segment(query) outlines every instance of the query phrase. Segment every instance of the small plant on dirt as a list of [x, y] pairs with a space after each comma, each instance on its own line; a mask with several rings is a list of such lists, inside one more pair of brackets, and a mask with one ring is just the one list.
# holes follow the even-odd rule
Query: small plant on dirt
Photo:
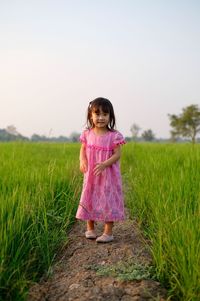
[[132, 261], [126, 262], [121, 261], [117, 263], [112, 265], [94, 265], [88, 266], [88, 270], [89, 269], [95, 270], [98, 275], [103, 276], [111, 276], [119, 279], [120, 280], [125, 280], [123, 281], [130, 280], [134, 280], [151, 279], [155, 279], [155, 272], [153, 266], [145, 265], [135, 262]]

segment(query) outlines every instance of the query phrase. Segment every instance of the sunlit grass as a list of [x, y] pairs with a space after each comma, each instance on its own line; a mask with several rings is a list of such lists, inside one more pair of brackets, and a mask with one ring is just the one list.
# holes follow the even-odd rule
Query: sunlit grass
[[21, 143], [0, 144], [0, 247], [0, 300], [23, 300], [26, 294], [27, 288], [31, 282], [37, 280], [51, 265], [59, 246], [67, 242], [66, 229], [73, 223], [80, 191], [80, 177], [78, 171], [78, 145], [40, 143], [36, 144]]
[[[0, 300], [25, 300], [27, 289], [31, 283], [38, 280], [48, 270], [56, 256], [59, 249], [67, 243], [67, 229], [73, 224], [80, 194], [82, 178], [79, 172], [78, 163], [79, 144], [29, 143], [6, 143], [0, 145], [0, 286]], [[137, 219], [149, 239], [155, 267], [156, 275], [176, 301], [195, 301], [200, 300], [200, 174], [200, 146], [164, 144], [141, 144], [129, 143], [123, 147], [121, 165], [127, 204], [133, 217]]]
[[175, 296], [175, 300], [188, 301], [190, 300], [195, 301], [200, 300], [200, 146], [184, 145], [137, 144], [131, 143], [124, 147], [122, 166], [123, 173], [125, 181], [128, 185], [127, 194], [127, 203], [130, 209], [132, 217], [135, 217], [143, 227], [151, 242], [151, 249], [158, 276], [162, 283], [169, 288], [169, 294]]

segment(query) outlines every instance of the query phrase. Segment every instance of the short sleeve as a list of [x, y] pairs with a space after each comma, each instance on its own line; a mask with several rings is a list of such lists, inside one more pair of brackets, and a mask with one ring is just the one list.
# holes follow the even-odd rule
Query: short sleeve
[[86, 134], [86, 130], [82, 132], [79, 139], [81, 143], [86, 144], [87, 143]]
[[126, 143], [126, 142], [123, 136], [120, 132], [116, 131], [115, 134], [113, 141], [113, 143], [114, 147], [118, 145], [121, 145]]

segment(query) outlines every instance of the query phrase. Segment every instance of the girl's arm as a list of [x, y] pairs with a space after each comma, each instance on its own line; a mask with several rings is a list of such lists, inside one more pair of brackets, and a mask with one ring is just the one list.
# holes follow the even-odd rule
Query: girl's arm
[[80, 158], [80, 171], [83, 173], [87, 172], [88, 166], [88, 164], [86, 154], [86, 149], [85, 144], [82, 144], [81, 146], [79, 160]]
[[100, 175], [103, 170], [107, 167], [111, 166], [111, 165], [119, 160], [121, 155], [121, 149], [120, 145], [119, 145], [114, 148], [114, 150], [113, 155], [107, 160], [103, 162], [99, 163], [97, 163], [93, 171], [94, 171], [94, 175], [98, 176], [99, 175]]

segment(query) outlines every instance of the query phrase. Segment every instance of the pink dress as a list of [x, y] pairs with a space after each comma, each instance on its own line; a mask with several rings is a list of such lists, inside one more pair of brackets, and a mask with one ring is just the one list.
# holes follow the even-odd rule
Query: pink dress
[[119, 161], [106, 168], [100, 175], [96, 176], [94, 175], [93, 170], [96, 164], [104, 161], [108, 159], [112, 156], [115, 146], [126, 143], [121, 133], [117, 131], [109, 131], [102, 135], [96, 135], [93, 129], [90, 129], [83, 132], [80, 137], [81, 142], [86, 145], [86, 154], [88, 162], [88, 169], [84, 176], [83, 187], [79, 206], [75, 217], [82, 220], [104, 221], [104, 222], [124, 220], [125, 217], [124, 212], [124, 207], [121, 178]]

